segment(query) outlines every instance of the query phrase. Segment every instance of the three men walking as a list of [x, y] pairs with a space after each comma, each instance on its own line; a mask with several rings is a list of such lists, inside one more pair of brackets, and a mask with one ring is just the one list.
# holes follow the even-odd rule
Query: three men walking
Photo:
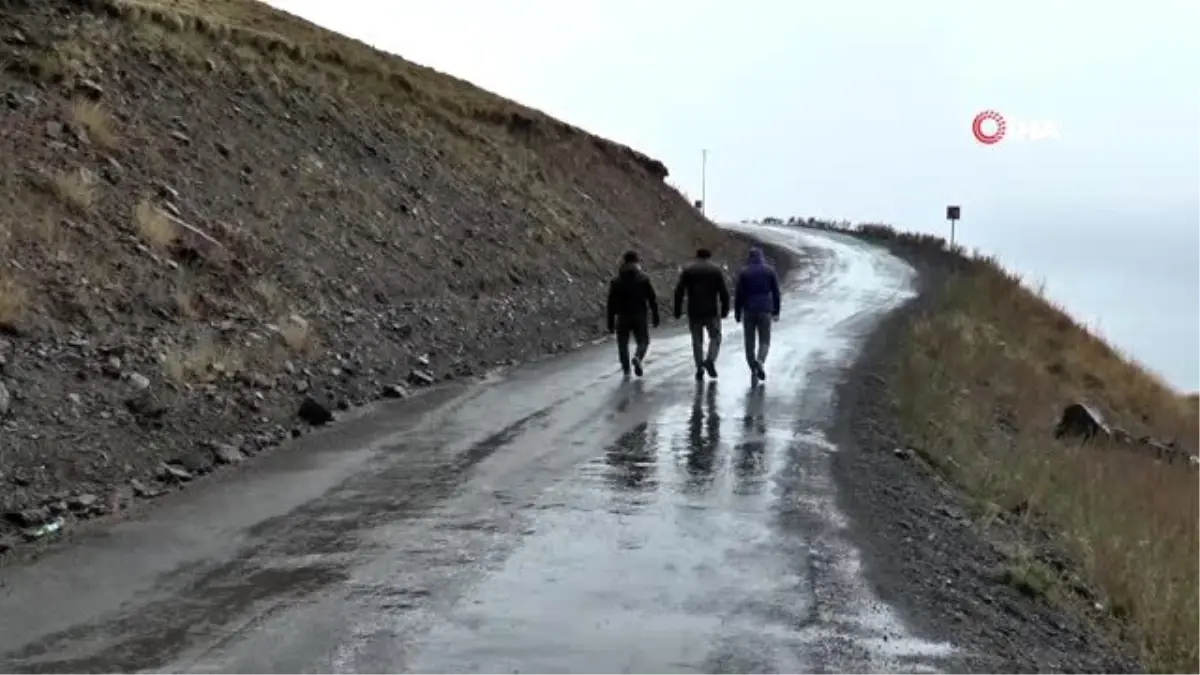
[[[680, 319], [684, 312], [685, 299], [697, 380], [702, 381], [706, 373], [713, 378], [718, 377], [715, 365], [722, 341], [721, 322], [730, 311], [730, 295], [723, 270], [713, 262], [710, 250], [702, 248], [696, 252], [696, 259], [681, 271], [674, 292], [674, 318]], [[639, 376], [643, 375], [645, 357], [650, 343], [649, 326], [659, 326], [657, 296], [649, 278], [641, 268], [637, 252], [629, 251], [624, 255], [620, 272], [609, 284], [606, 315], [608, 331], [617, 333], [618, 355], [622, 370], [627, 377], [631, 370]], [[770, 347], [771, 325], [780, 315], [781, 295], [776, 271], [765, 261], [761, 248], [752, 247], [746, 265], [738, 275], [733, 296], [734, 319], [743, 324], [746, 358], [754, 383], [767, 378], [763, 365]], [[631, 336], [636, 344], [635, 354], [630, 358], [629, 343]], [[705, 334], [708, 338], [708, 349], [704, 349]]]
[[[730, 296], [723, 271], [711, 259], [711, 251], [702, 247], [696, 254], [696, 260], [681, 270], [674, 292], [674, 316], [677, 320], [682, 317], [685, 295], [687, 300], [687, 313], [697, 380], [702, 380], [706, 372], [710, 377], [717, 378], [715, 362], [719, 352], [722, 339], [721, 322], [729, 314]], [[703, 342], [706, 332], [709, 339], [708, 349], [705, 353]]]

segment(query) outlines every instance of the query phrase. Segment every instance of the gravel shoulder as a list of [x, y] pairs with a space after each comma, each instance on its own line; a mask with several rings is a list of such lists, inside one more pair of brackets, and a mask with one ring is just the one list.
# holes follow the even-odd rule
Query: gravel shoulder
[[895, 421], [886, 413], [888, 360], [906, 323], [931, 305], [945, 273], [942, 261], [905, 250], [896, 252], [919, 272], [919, 295], [882, 321], [865, 345], [855, 365], [838, 389], [834, 437], [841, 450], [834, 457], [833, 472], [840, 489], [842, 507], [853, 522], [852, 538], [862, 550], [867, 571], [882, 600], [898, 608], [923, 638], [952, 641], [967, 654], [959, 665], [966, 672], [1137, 672], [1141, 668], [1085, 617], [1088, 610], [1068, 611], [1043, 596], [1031, 597], [1001, 573], [1010, 562], [1009, 544], [1018, 539], [1018, 524], [1006, 514], [986, 523], [972, 515], [969, 496], [960, 493], [904, 444]]

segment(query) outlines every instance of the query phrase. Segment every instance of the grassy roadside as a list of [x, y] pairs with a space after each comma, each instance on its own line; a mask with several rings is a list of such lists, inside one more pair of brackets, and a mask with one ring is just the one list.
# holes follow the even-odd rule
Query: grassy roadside
[[[1079, 399], [1101, 407], [1109, 421], [1136, 436], [1178, 440], [1191, 455], [1198, 434], [1196, 396], [1185, 397], [1113, 349], [993, 260], [950, 250], [940, 238], [903, 234], [886, 227], [864, 226], [849, 231], [857, 236], [882, 243], [914, 262], [936, 268], [932, 305], [908, 320], [885, 374], [888, 404], [908, 444], [964, 493], [977, 522], [985, 527], [1000, 513], [1017, 514], [1023, 527], [1011, 569], [1001, 571], [1011, 583], [1067, 605], [1080, 602], [1073, 577], [1096, 590], [1109, 627], [1136, 647], [1146, 668], [1158, 672], [1197, 672], [1200, 611], [1198, 512], [1200, 501], [1196, 472], [1185, 462], [1165, 463], [1141, 448], [1111, 443], [1082, 445], [1054, 439], [1053, 429], [1064, 406]], [[1066, 568], [1040, 556], [1047, 541], [1073, 563]]]

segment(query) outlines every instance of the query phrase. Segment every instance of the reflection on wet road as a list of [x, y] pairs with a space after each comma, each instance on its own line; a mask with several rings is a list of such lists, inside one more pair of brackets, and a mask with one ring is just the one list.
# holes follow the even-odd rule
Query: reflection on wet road
[[[907, 294], [911, 270], [881, 252], [841, 239], [780, 229], [755, 229], [760, 235], [799, 251], [806, 261], [784, 300], [765, 387], [751, 387], [739, 340], [727, 338], [718, 382], [694, 383], [686, 335], [657, 335], [643, 380], [621, 382], [609, 343], [517, 372], [498, 381], [454, 392], [419, 409], [390, 408], [273, 456], [257, 473], [181, 496], [140, 521], [130, 521], [54, 554], [39, 566], [11, 571], [0, 604], [0, 667], [26, 671], [168, 670], [198, 672], [711, 672], [916, 671], [936, 669], [951, 649], [913, 639], [864, 583], [836, 507], [827, 459], [836, 449], [823, 439], [835, 381], [873, 321]], [[68, 582], [82, 556], [89, 560], [88, 583]]]
[[536, 528], [498, 570], [474, 589], [431, 633], [410, 666], [423, 672], [513, 670], [524, 672], [805, 671], [812, 668], [800, 629], [813, 622], [813, 598], [804, 589], [804, 553], [777, 547], [779, 525], [766, 479], [779, 468], [791, 436], [785, 402], [773, 416], [784, 428], [770, 433], [763, 389], [751, 393], [746, 386], [713, 384], [698, 389], [690, 401], [665, 407], [651, 421], [635, 425], [594, 460], [544, 495]]

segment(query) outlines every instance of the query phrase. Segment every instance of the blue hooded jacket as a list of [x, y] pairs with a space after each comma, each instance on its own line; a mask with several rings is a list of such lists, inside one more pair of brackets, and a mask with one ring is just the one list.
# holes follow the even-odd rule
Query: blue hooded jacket
[[768, 313], [777, 316], [780, 312], [781, 297], [777, 274], [773, 268], [765, 262], [761, 249], [754, 247], [749, 251], [748, 264], [741, 270], [736, 283], [734, 309], [735, 318], [739, 318], [745, 313]]

